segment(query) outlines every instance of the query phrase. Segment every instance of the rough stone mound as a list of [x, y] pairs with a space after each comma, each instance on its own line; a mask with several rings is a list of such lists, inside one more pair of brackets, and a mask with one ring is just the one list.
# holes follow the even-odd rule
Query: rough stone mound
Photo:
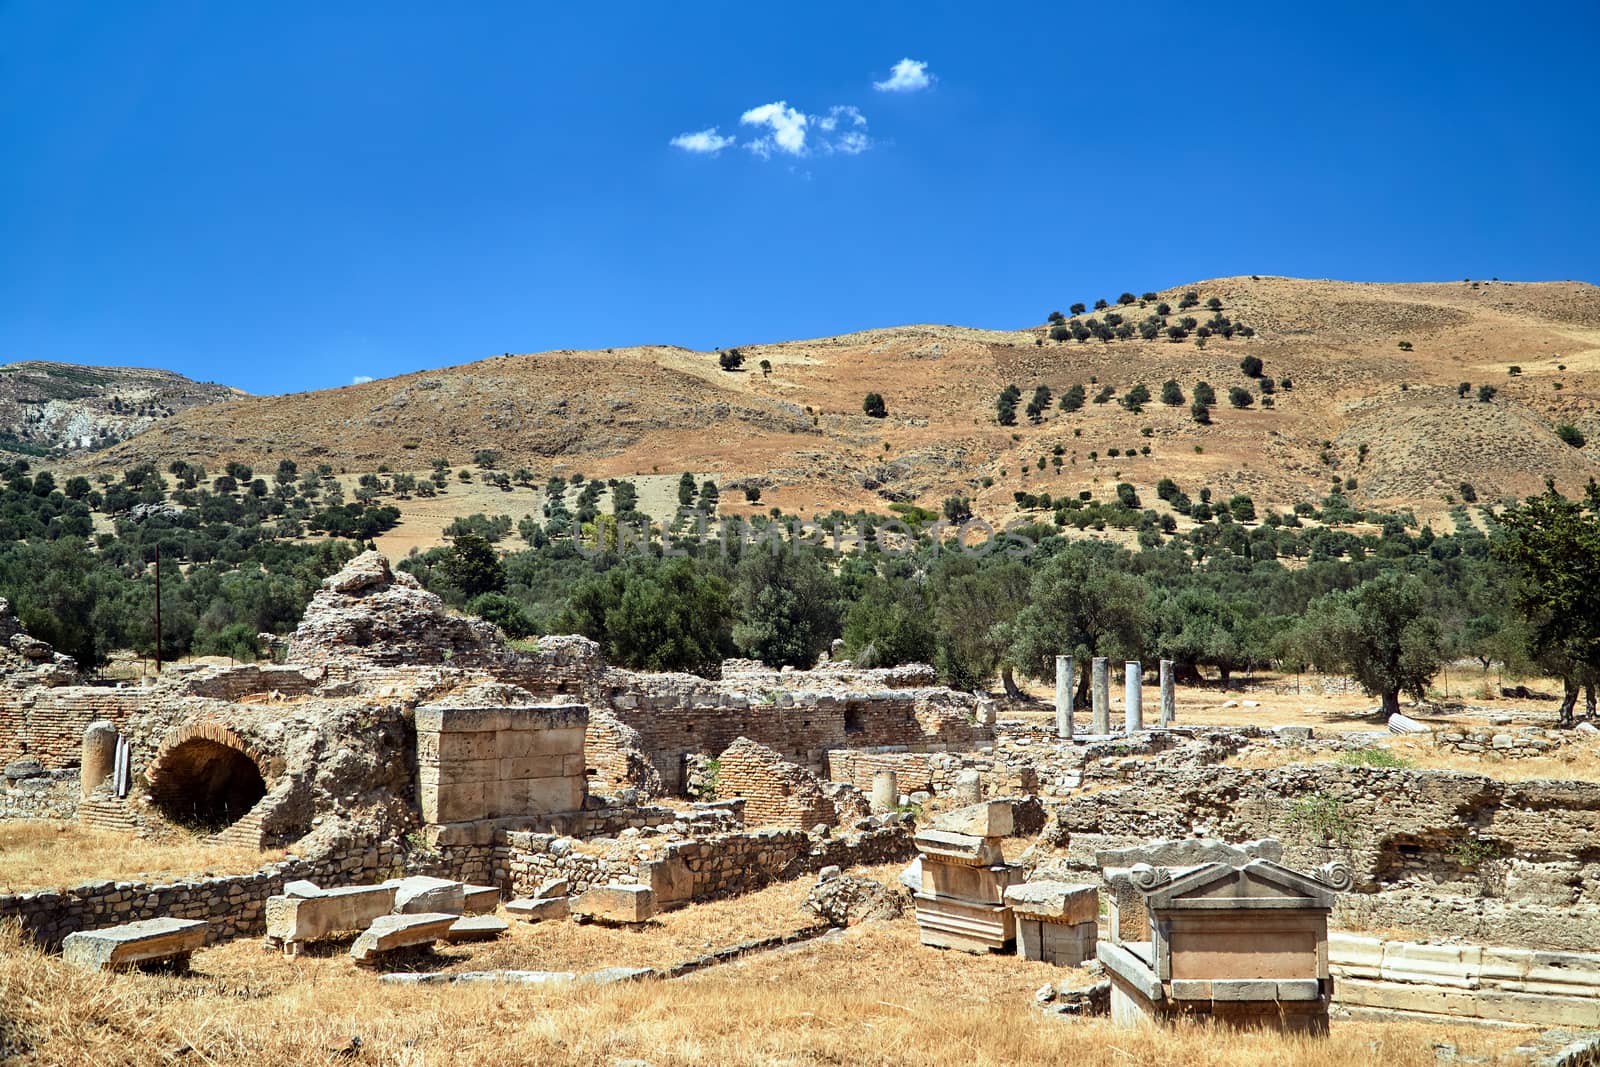
[[903, 914], [906, 903], [905, 894], [874, 880], [857, 876], [841, 875], [819, 882], [809, 893], [803, 906], [833, 926], [844, 927], [868, 920], [891, 920]]
[[459, 667], [492, 666], [514, 657], [493, 625], [482, 620], [452, 614], [438, 596], [423, 590], [412, 575], [394, 571], [383, 554], [373, 550], [356, 557], [341, 571], [325, 580], [289, 643], [288, 659], [297, 665], [362, 664], [387, 666], [448, 664]]

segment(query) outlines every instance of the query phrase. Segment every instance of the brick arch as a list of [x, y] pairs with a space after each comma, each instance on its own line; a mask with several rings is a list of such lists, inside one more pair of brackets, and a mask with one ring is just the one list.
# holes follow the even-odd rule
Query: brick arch
[[209, 831], [220, 831], [242, 820], [267, 794], [271, 762], [230, 730], [214, 722], [198, 722], [174, 729], [164, 738], [144, 774], [155, 809], [174, 822]]

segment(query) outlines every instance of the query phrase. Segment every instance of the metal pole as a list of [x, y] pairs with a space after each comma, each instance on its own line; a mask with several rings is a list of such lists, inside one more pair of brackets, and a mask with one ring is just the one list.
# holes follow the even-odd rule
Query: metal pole
[[155, 548], [154, 577], [155, 592], [154, 599], [155, 641], [154, 640], [156, 674], [158, 679], [162, 669], [161, 634], [162, 627], [161, 619], [160, 572], [160, 547], [158, 541]]

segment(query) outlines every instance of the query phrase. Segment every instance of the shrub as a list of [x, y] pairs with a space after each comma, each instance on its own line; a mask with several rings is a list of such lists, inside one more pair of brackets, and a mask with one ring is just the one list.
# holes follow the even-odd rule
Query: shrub
[[887, 413], [886, 406], [881, 394], [874, 392], [868, 392], [863, 401], [863, 411], [871, 418], [885, 418]]
[[1571, 424], [1562, 424], [1556, 427], [1556, 434], [1563, 442], [1572, 447], [1580, 449], [1584, 447], [1586, 443], [1585, 435], [1575, 426]]
[[1508, 374], [1511, 376], [1520, 376], [1522, 373], [1522, 368], [1518, 365], [1511, 365], [1508, 369]]
[[1071, 329], [1064, 325], [1054, 325], [1049, 331], [1048, 337], [1053, 341], [1060, 342], [1064, 342], [1069, 339], [1072, 335]]
[[1191, 415], [1195, 422], [1201, 425], [1208, 425], [1212, 422], [1209, 412], [1209, 407], [1197, 398], [1191, 405]]
[[1216, 399], [1213, 387], [1207, 382], [1203, 380], [1196, 383], [1193, 392], [1194, 402], [1207, 406], [1216, 404]]
[[1075, 316], [1083, 313], [1087, 310], [1086, 307], [1083, 303], [1079, 302], [1080, 303], [1075, 303], [1070, 306], [1070, 313]]
[[1218, 312], [1222, 310], [1223, 304], [1220, 298], [1214, 296], [1206, 301], [1206, 307], [1214, 312]]
[[1464, 381], [1458, 384], [1457, 389], [1458, 397], [1465, 398], [1471, 390], [1471, 383]]
[[1047, 319], [1048, 323], [1057, 324], [1064, 322], [1066, 317], [1060, 310], [1051, 311]]
[[1413, 344], [1409, 341], [1403, 340], [1398, 342], [1397, 347], [1402, 351], [1409, 352], [1413, 350]]
[[1103, 404], [1109, 401], [1115, 394], [1115, 387], [1108, 385], [1103, 387], [1095, 397], [1094, 402], [1098, 404]]
[[1247, 377], [1258, 378], [1262, 375], [1263, 365], [1261, 358], [1251, 355], [1243, 358], [1240, 363], [1240, 368]]
[[1489, 403], [1498, 392], [1497, 388], [1491, 385], [1485, 384], [1479, 386], [1477, 393], [1477, 398], [1480, 403]]
[[1155, 311], [1158, 316], [1164, 317], [1172, 313], [1172, 307], [1167, 302], [1160, 302], [1155, 306]]
[[1458, 488], [1462, 500], [1467, 503], [1473, 503], [1477, 501], [1477, 495], [1475, 491], [1475, 487], [1469, 482], [1461, 482]]
[[740, 349], [734, 348], [721, 353], [718, 358], [722, 370], [732, 372], [743, 366], [744, 358]]
[[1074, 384], [1061, 394], [1058, 407], [1064, 412], [1073, 412], [1082, 408], [1086, 398], [1086, 392], [1083, 384]]
[[745, 498], [748, 502], [755, 503], [760, 501], [762, 493], [760, 486], [752, 485], [744, 488], [744, 494]]
[[1094, 310], [1103, 310], [1109, 306], [1107, 300], [1102, 298], [1096, 300], [1094, 304]]
[[765, 358], [760, 361], [759, 366], [764, 376], [770, 376], [772, 368], [772, 364], [770, 360]]
[[1143, 405], [1149, 401], [1150, 397], [1149, 389], [1143, 384], [1136, 384], [1122, 397], [1121, 404], [1127, 410], [1134, 413], [1142, 411]]
[[1244, 388], [1237, 386], [1232, 386], [1229, 391], [1229, 399], [1232, 406], [1238, 409], [1244, 409], [1250, 407], [1254, 402], [1254, 395]]
[[1162, 403], [1168, 406], [1178, 406], [1184, 403], [1185, 398], [1178, 381], [1169, 378], [1162, 386], [1161, 399]]

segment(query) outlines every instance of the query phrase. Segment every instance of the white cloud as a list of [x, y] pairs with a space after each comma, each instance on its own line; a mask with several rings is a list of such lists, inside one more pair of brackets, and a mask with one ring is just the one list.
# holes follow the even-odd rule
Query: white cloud
[[355, 385], [363, 384], [372, 382], [374, 378], [370, 376], [360, 375], [362, 376], [355, 376], [352, 380], [352, 384]]
[[736, 139], [732, 137], [723, 137], [718, 132], [718, 128], [714, 126], [697, 132], [681, 134], [671, 140], [670, 145], [691, 153], [715, 155], [725, 148], [734, 144]]
[[927, 71], [928, 62], [914, 60], [908, 57], [901, 60], [892, 67], [890, 78], [873, 83], [876, 90], [886, 92], [913, 92], [928, 88], [934, 79]]
[[775, 149], [791, 155], [804, 155], [806, 148], [806, 128], [810, 117], [780, 101], [747, 110], [740, 118], [741, 125], [766, 126], [771, 132], [743, 146], [764, 159], [769, 157]]

